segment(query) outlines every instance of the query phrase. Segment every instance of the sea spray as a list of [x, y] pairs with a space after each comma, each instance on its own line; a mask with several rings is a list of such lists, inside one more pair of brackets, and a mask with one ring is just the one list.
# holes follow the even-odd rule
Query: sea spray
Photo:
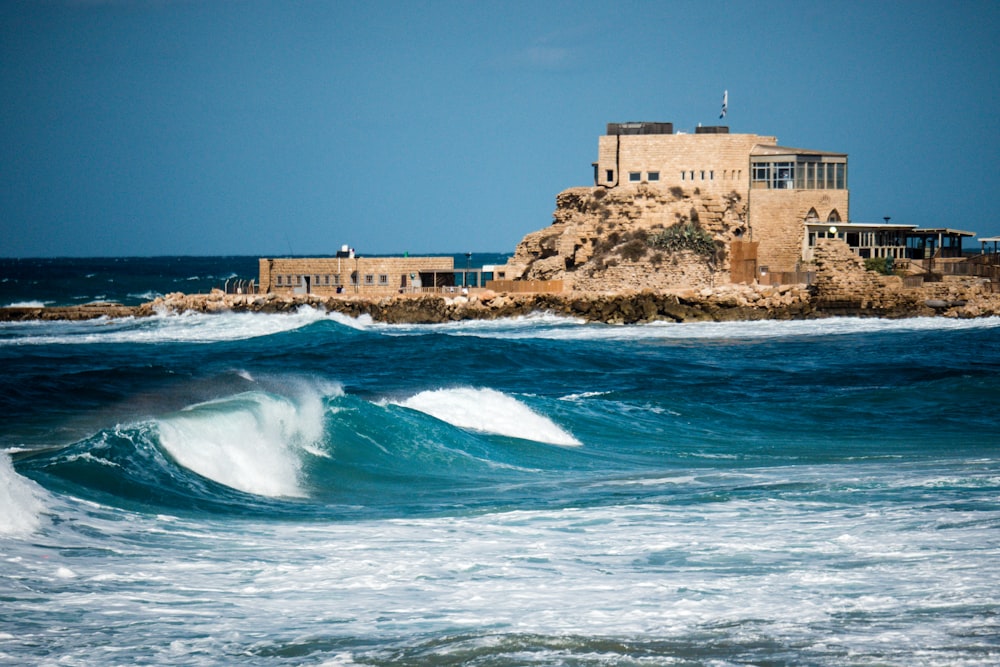
[[34, 482], [20, 475], [14, 470], [11, 460], [7, 454], [0, 452], [0, 539], [7, 537], [24, 537], [39, 529], [42, 523], [42, 515], [45, 509], [44, 490]]
[[323, 436], [323, 412], [316, 401], [307, 401], [301, 404], [287, 398], [258, 392], [247, 393], [195, 405], [157, 421], [161, 445], [178, 463], [203, 476], [235, 489], [258, 495], [300, 497], [307, 495], [300, 483], [301, 458], [305, 452], [317, 452], [317, 444]]
[[579, 446], [581, 442], [547, 417], [539, 414], [520, 401], [499, 391], [486, 388], [454, 388], [425, 391], [399, 402], [398, 405], [423, 412], [458, 427], [488, 433], [565, 446]]

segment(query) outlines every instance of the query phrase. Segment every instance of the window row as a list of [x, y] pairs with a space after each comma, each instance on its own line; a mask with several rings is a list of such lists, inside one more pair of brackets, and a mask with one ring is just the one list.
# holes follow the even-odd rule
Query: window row
[[[716, 174], [714, 170], [686, 170], [680, 172], [681, 181], [709, 180], [714, 182]], [[722, 180], [734, 180], [742, 177], [742, 170], [722, 170]]]
[[846, 162], [828, 162], [786, 161], [784, 162], [755, 162], [752, 168], [752, 187], [768, 189], [846, 189]]
[[[277, 275], [275, 283], [278, 286], [299, 286], [308, 283], [313, 286], [338, 286], [343, 285], [341, 274], [316, 274], [314, 275]], [[376, 285], [376, 274], [364, 274], [363, 279], [365, 285]], [[385, 286], [389, 285], [389, 274], [378, 274], [378, 285]], [[358, 285], [358, 273], [351, 273], [350, 280], [350, 285]]]
[[[661, 181], [661, 172], [657, 171], [628, 171], [628, 181], [631, 183], [637, 183], [646, 182], [655, 183]], [[680, 172], [680, 181], [713, 180], [717, 179], [715, 170], [685, 170]], [[742, 170], [722, 170], [722, 180], [734, 180], [742, 178]], [[614, 183], [615, 179], [615, 173], [613, 169], [609, 169], [605, 171], [605, 179], [607, 183]]]

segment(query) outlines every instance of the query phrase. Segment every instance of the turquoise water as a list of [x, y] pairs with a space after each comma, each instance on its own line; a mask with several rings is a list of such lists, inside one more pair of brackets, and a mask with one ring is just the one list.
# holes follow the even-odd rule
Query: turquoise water
[[[982, 665], [1000, 662], [1000, 531], [997, 399], [1000, 395], [1000, 320], [919, 319], [606, 326], [547, 316], [423, 326], [386, 325], [304, 309], [293, 315], [184, 315], [137, 320], [0, 324], [0, 664], [577, 665]], [[4, 298], [59, 301], [65, 290], [43, 281]], [[139, 292], [126, 275], [116, 275], [121, 293]], [[180, 276], [194, 267], [175, 257]]]

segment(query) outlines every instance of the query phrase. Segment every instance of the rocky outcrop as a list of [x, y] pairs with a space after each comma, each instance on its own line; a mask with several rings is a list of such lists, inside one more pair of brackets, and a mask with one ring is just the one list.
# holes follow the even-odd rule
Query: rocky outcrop
[[[663, 188], [644, 184], [619, 186], [613, 189], [582, 187], [567, 189], [557, 196], [553, 222], [549, 227], [526, 235], [509, 261], [510, 277], [537, 280], [563, 280], [568, 289], [579, 291], [657, 290], [707, 286], [729, 282], [729, 242], [742, 237], [747, 230], [745, 201], [735, 192], [722, 196], [701, 193], [698, 189]], [[657, 237], [675, 226], [699, 235], [702, 245], [657, 244]]]

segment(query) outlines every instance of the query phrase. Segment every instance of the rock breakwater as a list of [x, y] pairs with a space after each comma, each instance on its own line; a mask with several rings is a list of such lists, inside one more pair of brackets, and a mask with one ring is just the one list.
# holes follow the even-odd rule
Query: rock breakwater
[[917, 287], [905, 287], [902, 278], [869, 273], [843, 241], [829, 239], [815, 247], [816, 284], [772, 286], [753, 284], [729, 284], [701, 289], [589, 291], [572, 291], [560, 293], [498, 293], [483, 289], [467, 296], [432, 294], [377, 296], [344, 294], [326, 297], [315, 295], [231, 295], [215, 289], [211, 294], [190, 295], [176, 292], [138, 306], [102, 303], [71, 307], [34, 307], [0, 308], [0, 321], [141, 317], [188, 312], [209, 313], [234, 312], [285, 313], [306, 306], [354, 317], [366, 315], [377, 321], [389, 323], [439, 323], [462, 320], [507, 318], [542, 312], [597, 322], [628, 324], [657, 321], [684, 322], [805, 319], [835, 316], [886, 317], [942, 316], [960, 318], [1000, 316], [1000, 295], [987, 280], [951, 277]]
[[314, 295], [226, 295], [220, 291], [197, 295], [174, 293], [139, 306], [110, 304], [55, 308], [0, 308], [1, 321], [143, 317], [191, 312], [212, 314], [225, 312], [290, 313], [304, 306], [353, 317], [368, 316], [376, 321], [388, 323], [428, 324], [477, 319], [494, 319], [548, 313], [595, 322], [630, 324], [657, 321], [688, 322], [812, 319], [833, 316], [882, 317], [941, 316], [962, 318], [1000, 316], [1000, 294], [992, 294], [970, 285], [941, 283], [929, 288], [898, 291], [899, 299], [831, 299], [804, 285], [770, 286], [728, 285], [698, 290], [642, 291], [616, 293], [514, 294], [485, 291], [468, 296], [406, 295], [383, 297], [350, 296], [322, 297]]

